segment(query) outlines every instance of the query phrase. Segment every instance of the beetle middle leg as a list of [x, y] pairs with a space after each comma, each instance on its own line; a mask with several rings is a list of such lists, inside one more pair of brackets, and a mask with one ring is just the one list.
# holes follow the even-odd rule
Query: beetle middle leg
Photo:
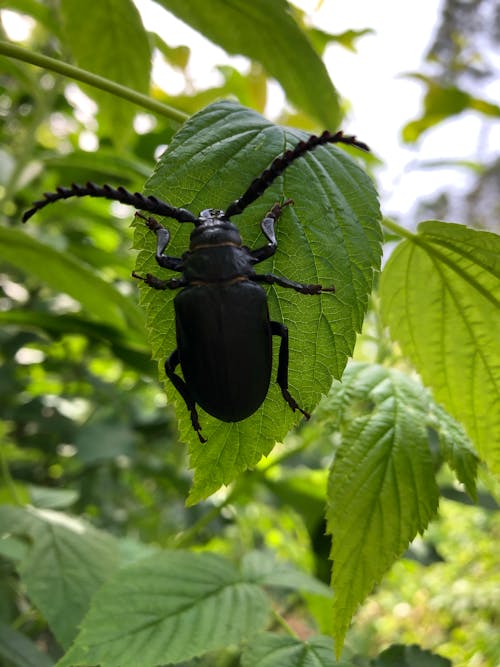
[[279, 336], [281, 339], [279, 354], [277, 378], [276, 380], [281, 390], [283, 398], [294, 411], [299, 410], [307, 420], [311, 415], [300, 407], [288, 391], [288, 377], [289, 355], [288, 330], [286, 326], [281, 323], [274, 321], [270, 321], [272, 336]]
[[293, 289], [298, 292], [305, 294], [316, 295], [325, 292], [335, 292], [335, 287], [324, 287], [318, 284], [304, 284], [293, 281], [285, 277], [281, 277], [271, 273], [266, 274], [257, 274], [252, 277], [252, 280], [259, 282], [264, 282], [268, 284], [276, 284], [282, 287]]
[[175, 387], [184, 400], [189, 411], [193, 428], [196, 432], [201, 443], [205, 443], [206, 439], [201, 434], [201, 428], [194, 398], [193, 398], [187, 385], [183, 379], [175, 373], [175, 368], [180, 364], [179, 353], [177, 348], [170, 356], [165, 363], [165, 371], [167, 376]]
[[148, 272], [144, 277], [134, 271], [132, 273], [132, 277], [142, 281], [152, 288], [158, 290], [177, 289], [184, 287], [188, 284], [186, 280], [182, 278], [161, 279], [149, 273]]

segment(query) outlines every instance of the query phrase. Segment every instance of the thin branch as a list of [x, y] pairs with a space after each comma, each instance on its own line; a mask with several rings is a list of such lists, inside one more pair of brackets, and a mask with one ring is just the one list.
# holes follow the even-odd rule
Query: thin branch
[[152, 112], [181, 123], [187, 121], [188, 115], [174, 108], [157, 101], [150, 97], [106, 78], [92, 73], [59, 60], [31, 51], [5, 41], [0, 40], [0, 54], [8, 57], [27, 62], [36, 66], [62, 75], [89, 85], [124, 99]]

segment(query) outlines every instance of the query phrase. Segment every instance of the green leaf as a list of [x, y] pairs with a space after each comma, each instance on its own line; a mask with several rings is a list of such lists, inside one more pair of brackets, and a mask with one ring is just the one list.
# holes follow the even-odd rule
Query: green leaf
[[318, 52], [322, 54], [329, 43], [337, 43], [353, 53], [357, 52], [356, 44], [357, 40], [367, 35], [375, 33], [373, 30], [368, 28], [359, 30], [349, 30], [336, 34], [331, 34], [317, 28], [309, 28], [308, 34]]
[[463, 483], [468, 493], [473, 500], [477, 501], [477, 492], [476, 483], [478, 463], [478, 457], [472, 447], [463, 427], [455, 420], [440, 406], [432, 403], [427, 423], [428, 427], [433, 428], [438, 435], [441, 453], [449, 465], [455, 472], [459, 481]]
[[[306, 296], [277, 287], [268, 288], [270, 318], [288, 325], [290, 341], [289, 387], [291, 393], [302, 407], [310, 411], [331, 385], [332, 377], [340, 377], [355, 343], [356, 332], [360, 330], [375, 272], [379, 265], [381, 249], [378, 202], [370, 180], [351, 158], [337, 147], [320, 147], [294, 164], [258, 200], [236, 219], [245, 244], [253, 248], [265, 245], [258, 223], [275, 202], [291, 197], [295, 205], [286, 208], [277, 227], [278, 251], [273, 258], [262, 263], [260, 273], [273, 272], [302, 282], [336, 286], [336, 295]], [[255, 112], [230, 102], [220, 102], [211, 105], [191, 118], [172, 141], [147, 185], [147, 192], [178, 206], [184, 206], [197, 213], [208, 207], [225, 208], [245, 191], [250, 184], [286, 146], [294, 145], [306, 136], [303, 132], [275, 126]], [[196, 473], [189, 502], [196, 502], [230, 481], [242, 470], [253, 467], [288, 431], [298, 418], [284, 401], [276, 383], [272, 382], [267, 398], [256, 413], [242, 422], [225, 424], [200, 411], [200, 422], [208, 443], [201, 445], [192, 427], [185, 403], [168, 381], [166, 389], [169, 400], [175, 404], [183, 441], [190, 442], [190, 462]], [[143, 284], [141, 302], [146, 309], [150, 343], [162, 375], [164, 362], [176, 347], [175, 322], [171, 291], [156, 291]], [[140, 274], [150, 273], [165, 277], [170, 275], [158, 267], [154, 259], [156, 237], [142, 224], [136, 226], [135, 247], [141, 248], [135, 269]], [[188, 246], [191, 225], [166, 222], [172, 235], [168, 255], [181, 256]], [[276, 373], [278, 345], [274, 344], [274, 367]]]
[[426, 85], [427, 89], [424, 99], [424, 110], [421, 117], [408, 123], [402, 130], [403, 139], [408, 142], [415, 142], [426, 130], [451, 117], [468, 110], [476, 111], [486, 116], [500, 118], [500, 106], [491, 103], [483, 99], [475, 97], [463, 90], [454, 86], [444, 86], [439, 82], [420, 74], [410, 74], [409, 77], [421, 81]]
[[425, 384], [432, 388], [436, 400], [444, 405], [451, 415], [462, 423], [479, 454], [495, 473], [500, 473], [500, 350], [498, 342], [500, 327], [500, 236], [487, 232], [473, 230], [458, 224], [429, 221], [419, 225], [418, 232], [397, 246], [383, 271], [380, 283], [381, 313], [394, 338], [421, 375]]
[[286, 0], [254, 0], [250, 3], [246, 0], [192, 0], [188, 2], [181, 0], [157, 0], [160, 4], [231, 54], [241, 54], [262, 64], [270, 76], [278, 80], [291, 102], [331, 130], [337, 128], [341, 117], [339, 97], [330, 79], [324, 64], [295, 20]]
[[102, 667], [155, 667], [160, 664], [180, 662], [213, 650], [221, 649], [251, 637], [265, 625], [269, 614], [269, 600], [259, 587], [241, 576], [229, 561], [213, 554], [178, 551], [163, 551], [124, 568], [95, 595], [92, 606], [81, 627], [81, 631], [67, 655], [58, 663], [58, 667], [74, 667], [98, 664]]
[[51, 629], [63, 647], [67, 647], [76, 634], [78, 625], [89, 607], [91, 598], [104, 581], [113, 573], [118, 564], [118, 551], [114, 539], [109, 535], [97, 530], [83, 521], [59, 512], [4, 506], [0, 508], [0, 532], [28, 536], [32, 544], [26, 556], [17, 566], [21, 579], [29, 597], [45, 617]]
[[303, 641], [296, 637], [282, 636], [270, 633], [260, 633], [253, 642], [245, 647], [241, 657], [241, 667], [248, 667], [301, 667], [354, 667], [354, 663], [347, 661], [337, 662], [334, 657], [334, 646], [331, 638], [324, 636], [311, 637], [308, 641]]
[[416, 645], [405, 646], [403, 645], [392, 645], [380, 654], [376, 659], [372, 661], [373, 667], [452, 667], [451, 661], [447, 659], [423, 649]]
[[101, 279], [85, 266], [67, 254], [41, 243], [27, 234], [15, 229], [3, 227], [0, 230], [0, 258], [22, 270], [36, 276], [56, 290], [65, 292], [81, 303], [88, 312], [102, 322], [121, 328], [127, 328], [129, 335], [143, 335], [143, 319], [142, 314], [131, 298], [123, 295], [110, 284]]
[[[142, 93], [148, 93], [151, 63], [151, 53], [148, 35], [143, 26], [139, 13], [132, 0], [102, 0], [95, 2], [86, 3], [84, 12], [80, 0], [62, 0], [60, 8], [61, 17], [64, 28], [62, 32], [67, 50], [72, 54], [78, 66], [91, 72], [98, 74]], [[116, 143], [124, 145], [132, 132], [132, 122], [135, 112], [134, 107], [113, 96], [92, 89], [91, 95], [98, 101], [103, 132], [111, 136]]]
[[79, 497], [79, 493], [74, 489], [63, 489], [46, 487], [30, 484], [28, 487], [31, 503], [38, 508], [51, 509], [61, 509], [69, 507], [75, 503]]
[[345, 372], [342, 385], [337, 384], [323, 410], [331, 413], [332, 426], [340, 431], [341, 439], [331, 468], [327, 496], [327, 529], [333, 539], [331, 557], [333, 562], [332, 583], [334, 594], [334, 637], [337, 647], [341, 646], [351, 618], [358, 605], [369, 593], [417, 534], [423, 531], [437, 510], [438, 492], [427, 434], [428, 394], [420, 385], [402, 373], [375, 365], [351, 364]]
[[278, 561], [273, 554], [259, 551], [254, 551], [246, 554], [243, 559], [242, 566], [242, 571], [246, 579], [253, 581], [261, 585], [275, 587], [296, 589], [300, 591], [323, 596], [330, 597], [331, 593], [330, 589], [320, 581], [311, 575], [299, 569], [292, 564]]
[[0, 662], [4, 665], [7, 664], [11, 667], [51, 667], [55, 664], [50, 657], [39, 650], [36, 644], [19, 632], [0, 622], [0, 657], [4, 659]]

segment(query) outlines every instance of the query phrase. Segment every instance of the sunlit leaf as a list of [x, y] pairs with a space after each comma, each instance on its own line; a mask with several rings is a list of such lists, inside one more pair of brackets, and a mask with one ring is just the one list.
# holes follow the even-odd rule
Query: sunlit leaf
[[403, 373], [370, 364], [352, 364], [345, 372], [342, 384], [337, 384], [321, 410], [330, 414], [332, 428], [340, 432], [341, 441], [335, 453], [330, 473], [327, 498], [327, 528], [332, 537], [332, 586], [334, 593], [333, 633], [337, 648], [341, 646], [351, 618], [358, 605], [371, 591], [394, 562], [400, 557], [416, 534], [423, 531], [437, 510], [438, 492], [426, 426], [429, 397], [424, 388]]
[[393, 336], [421, 375], [425, 384], [432, 388], [434, 396], [465, 428], [477, 451], [493, 471], [500, 472], [500, 350], [498, 342], [500, 326], [500, 236], [489, 232], [473, 230], [458, 224], [429, 221], [419, 225], [418, 232], [397, 246], [383, 271], [380, 283], [381, 313]]

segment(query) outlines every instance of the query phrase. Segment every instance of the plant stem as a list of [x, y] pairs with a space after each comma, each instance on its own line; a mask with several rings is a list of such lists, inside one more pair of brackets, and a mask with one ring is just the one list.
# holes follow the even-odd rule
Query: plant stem
[[8, 57], [27, 62], [44, 69], [52, 71], [102, 90], [131, 102], [147, 110], [181, 123], [188, 119], [188, 115], [174, 108], [157, 101], [148, 96], [110, 80], [64, 62], [23, 48], [5, 41], [0, 40], [0, 54]]
[[284, 629], [287, 634], [293, 637], [298, 638], [296, 633], [281, 614], [274, 609], [273, 608], [271, 612], [274, 620], [274, 624]]
[[382, 218], [382, 225], [396, 234], [400, 236], [411, 240], [415, 239], [415, 234], [407, 230], [388, 218]]

